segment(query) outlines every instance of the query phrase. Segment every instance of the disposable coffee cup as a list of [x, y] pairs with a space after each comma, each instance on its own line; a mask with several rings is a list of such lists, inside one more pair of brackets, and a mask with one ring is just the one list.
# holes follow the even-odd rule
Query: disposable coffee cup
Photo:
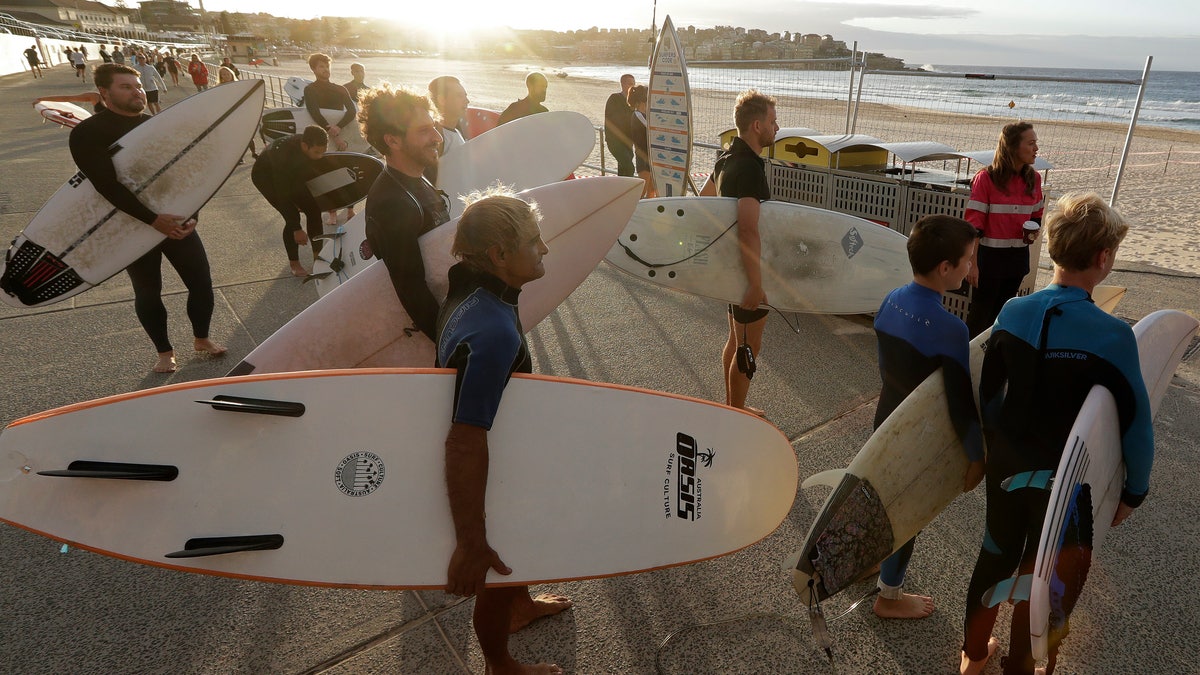
[[1040, 224], [1035, 221], [1030, 220], [1025, 222], [1023, 225], [1023, 240], [1025, 244], [1032, 244], [1036, 238], [1040, 230]]

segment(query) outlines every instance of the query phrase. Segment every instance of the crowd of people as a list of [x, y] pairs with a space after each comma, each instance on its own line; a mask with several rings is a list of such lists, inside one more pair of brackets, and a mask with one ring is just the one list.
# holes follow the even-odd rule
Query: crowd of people
[[[963, 216], [927, 216], [916, 224], [907, 243], [913, 281], [886, 295], [875, 317], [881, 390], [874, 423], [877, 428], [923, 380], [942, 369], [947, 408], [968, 459], [962, 490], [986, 483], [987, 524], [968, 592], [960, 671], [980, 673], [999, 643], [991, 634], [997, 611], [982, 598], [995, 583], [1031, 569], [1049, 493], [1037, 490], [1009, 491], [1004, 481], [1017, 473], [1056, 468], [1071, 423], [1092, 385], [1101, 383], [1117, 394], [1128, 472], [1114, 526], [1127, 518], [1147, 495], [1154, 440], [1132, 330], [1091, 303], [1091, 292], [1108, 274], [1128, 227], [1120, 213], [1092, 194], [1068, 194], [1047, 210], [1034, 164], [1039, 146], [1032, 124], [1016, 123], [1003, 127], [993, 162], [975, 176]], [[489, 542], [483, 508], [487, 484], [487, 436], [510, 374], [533, 369], [517, 310], [520, 287], [544, 275], [542, 257], [551, 253], [539, 234], [537, 208], [501, 190], [475, 196], [458, 223], [448, 299], [440, 303], [428, 287], [418, 237], [450, 219], [448, 197], [435, 186], [439, 159], [470, 140], [467, 90], [456, 76], [435, 77], [424, 92], [383, 83], [369, 87], [361, 64], [353, 64], [347, 85], [332, 83], [330, 57], [315, 53], [308, 61], [316, 79], [304, 92], [305, 104], [315, 124], [265, 147], [250, 173], [254, 185], [284, 220], [283, 241], [291, 271], [302, 277], [297, 247], [310, 242], [317, 253], [322, 217], [301, 186], [331, 145], [340, 149], [357, 133], [387, 165], [366, 196], [366, 241], [386, 267], [397, 296], [419, 331], [437, 344], [437, 365], [459, 370], [446, 447], [446, 480], [457, 545], [448, 563], [448, 592], [476, 597], [474, 626], [490, 672], [562, 672], [554, 664], [519, 665], [507, 650], [508, 635], [534, 620], [569, 608], [572, 601], [560, 596], [532, 596], [527, 587], [494, 588], [485, 584], [487, 572], [510, 573]], [[167, 89], [156, 62], [178, 79], [166, 56], [129, 53], [131, 66], [115, 62], [116, 49], [95, 72], [94, 115], [71, 131], [70, 148], [77, 166], [113, 205], [165, 235], [165, 241], [130, 266], [137, 316], [157, 352], [156, 373], [176, 369], [161, 293], [161, 258], [170, 261], [188, 288], [187, 310], [196, 350], [219, 356], [226, 348], [208, 338], [214, 296], [206, 252], [197, 231], [198, 214], [158, 214], [119, 182], [106, 147], [148, 118], [152, 90]], [[750, 89], [732, 107], [737, 136], [718, 158], [700, 194], [737, 199], [736, 231], [746, 283], [742, 301], [727, 307], [727, 340], [720, 359], [727, 405], [765, 416], [747, 403], [768, 313], [762, 266], [761, 205], [772, 197], [761, 154], [778, 133], [775, 98]], [[642, 175], [653, 195], [644, 156], [646, 89], [627, 74], [604, 106], [606, 141], [621, 175]], [[933, 598], [902, 592], [915, 541], [907, 542], [881, 565], [874, 612], [883, 619], [919, 619], [934, 612]], [[1055, 272], [1049, 288], [1018, 299], [1016, 282], [1029, 270], [1029, 247], [1044, 231]], [[1005, 672], [1034, 672], [1028, 641], [1028, 604], [1017, 604]], [[536, 72], [526, 78], [527, 93], [501, 113], [499, 123], [546, 111], [547, 78]], [[990, 328], [976, 407], [968, 361], [968, 340]], [[975, 303], [966, 323], [944, 309], [941, 295], [965, 284], [974, 286]], [[1052, 636], [1049, 674], [1068, 625], [1063, 621]], [[1079, 581], [1060, 600], [1068, 615], [1082, 585]], [[237, 79], [237, 68], [227, 60], [219, 69], [221, 81]], [[320, 111], [342, 111], [333, 120]]]

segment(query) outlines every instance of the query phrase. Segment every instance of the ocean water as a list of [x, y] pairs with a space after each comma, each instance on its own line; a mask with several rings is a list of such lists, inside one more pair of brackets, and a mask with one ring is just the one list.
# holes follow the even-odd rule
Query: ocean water
[[[1011, 117], [1006, 102], [1011, 101], [1020, 116], [1033, 119], [1087, 120], [1128, 123], [1138, 92], [1137, 85], [1094, 82], [1098, 80], [1141, 80], [1142, 70], [1118, 70], [986, 67], [963, 65], [926, 65], [923, 69], [937, 73], [982, 73], [1001, 77], [993, 80], [944, 77], [892, 76], [869, 72], [862, 90], [862, 101], [893, 104], [956, 112]], [[735, 92], [754, 87], [772, 94], [845, 100], [849, 87], [849, 72], [692, 67], [688, 68], [691, 87]], [[1200, 132], [1200, 72], [1151, 71], [1139, 116], [1139, 124]], [[569, 75], [615, 82], [623, 72], [631, 72], [642, 82], [648, 75], [645, 67], [610, 66], [566, 66], [561, 69]], [[1006, 75], [1092, 81], [1093, 82], [1056, 81], [1052, 82], [1002, 79]]]

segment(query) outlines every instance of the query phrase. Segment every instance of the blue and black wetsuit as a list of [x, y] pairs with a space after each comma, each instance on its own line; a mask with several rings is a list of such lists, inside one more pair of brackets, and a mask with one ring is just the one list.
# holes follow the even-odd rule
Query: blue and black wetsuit
[[[1106, 387], [1116, 399], [1124, 460], [1127, 472], [1122, 501], [1138, 507], [1148, 491], [1153, 454], [1153, 434], [1149, 399], [1142, 379], [1135, 337], [1128, 325], [1095, 306], [1084, 289], [1053, 284], [1039, 293], [1009, 301], [1002, 309], [987, 345], [980, 385], [981, 412], [988, 449], [986, 480], [987, 510], [984, 539], [968, 590], [963, 651], [973, 660], [984, 659], [998, 607], [987, 607], [982, 599], [990, 588], [1014, 574], [1031, 574], [1050, 493], [1042, 489], [1003, 490], [1000, 482], [1012, 475], [1039, 470], [1056, 471], [1070, 430], [1086, 397], [1094, 384]], [[1007, 672], [1032, 672], [1034, 663], [1029, 640], [1029, 603], [1019, 601], [1014, 608]], [[1084, 580], [1080, 578], [1068, 584], [1075, 590], [1061, 601], [1068, 615]], [[1066, 634], [1066, 625], [1050, 639], [1050, 667], [1052, 671], [1058, 644]], [[1086, 570], [1064, 570], [1061, 564], [1056, 572], [1086, 577]]]
[[456, 368], [457, 372], [452, 421], [490, 429], [496, 415], [504, 390], [513, 372], [532, 373], [532, 363], [519, 318], [517, 303], [520, 290], [509, 286], [493, 275], [476, 269], [463, 262], [450, 267], [448, 297], [438, 317], [437, 364], [441, 367]]
[[[874, 422], [876, 430], [913, 390], [938, 369], [942, 369], [950, 418], [971, 462], [984, 458], [978, 414], [974, 402], [969, 370], [969, 343], [967, 327], [962, 321], [945, 309], [939, 292], [913, 282], [894, 290], [885, 298], [875, 319], [874, 325], [878, 340], [878, 354], [882, 388]], [[882, 563], [879, 578], [885, 597], [897, 598], [916, 538], [910, 540]]]

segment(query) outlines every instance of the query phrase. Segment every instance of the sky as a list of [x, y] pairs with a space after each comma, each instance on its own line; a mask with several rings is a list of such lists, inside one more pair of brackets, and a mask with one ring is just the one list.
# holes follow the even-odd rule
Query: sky
[[[670, 13], [677, 27], [727, 25], [781, 32], [829, 34], [850, 44], [857, 40], [861, 48], [904, 59], [909, 66], [930, 64], [1141, 69], [1147, 55], [1155, 55], [1155, 69], [1200, 71], [1200, 15], [1194, 0], [899, 0], [848, 1], [766, 0], [733, 13], [730, 0], [657, 0], [657, 23]], [[505, 25], [515, 28], [566, 30], [572, 29], [650, 27], [655, 0], [605, 0], [592, 4], [555, 0], [512, 0], [506, 4], [490, 0], [452, 0], [453, 13], [432, 6], [409, 19], [433, 31]], [[377, 0], [342, 0], [336, 4], [317, 0], [253, 0], [253, 10], [302, 19], [325, 15], [399, 17], [398, 7], [412, 8], [410, 2], [381, 2]], [[208, 11], [248, 11], [247, 3], [230, 0], [208, 0], [204, 5]], [[499, 8], [507, 8], [508, 16], [499, 16]]]

